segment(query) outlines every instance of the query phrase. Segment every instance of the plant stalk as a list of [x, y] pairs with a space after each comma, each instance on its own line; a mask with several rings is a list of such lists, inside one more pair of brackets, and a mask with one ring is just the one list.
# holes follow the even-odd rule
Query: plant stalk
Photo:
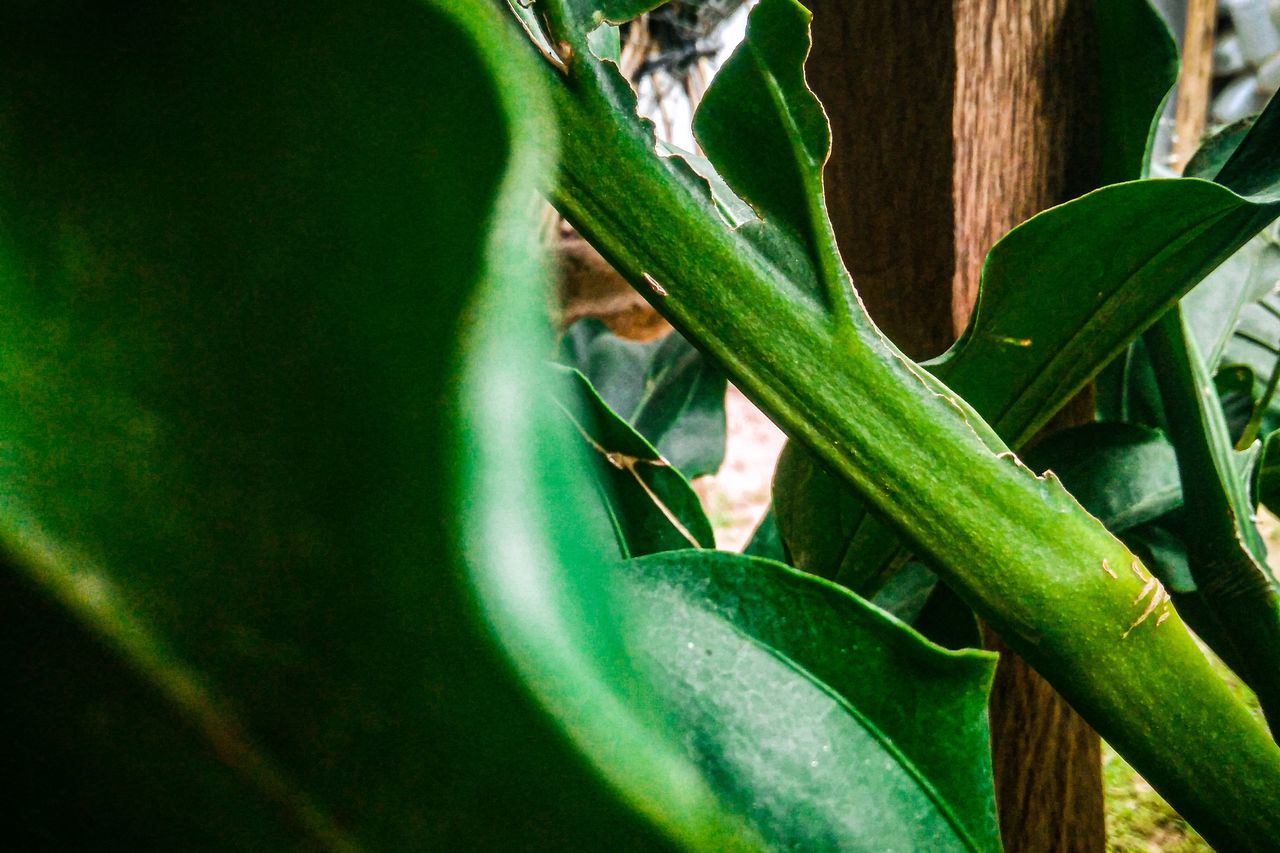
[[680, 332], [719, 361], [736, 384], [794, 439], [803, 443], [862, 495], [884, 520], [936, 564], [945, 580], [1032, 665], [1213, 844], [1229, 849], [1256, 849], [1280, 835], [1280, 748], [1231, 695], [1172, 609], [1142, 616], [1157, 590], [1136, 558], [1051, 477], [1041, 479], [993, 442], [991, 431], [968, 405], [933, 381], [882, 337], [851, 292], [849, 317], [836, 317], [789, 284], [775, 264], [725, 226], [696, 181], [681, 177], [655, 154], [652, 138], [618, 101], [610, 70], [595, 61], [562, 6], [547, 6], [551, 28], [571, 46], [565, 74], [546, 66], [561, 124], [561, 172], [550, 193], [560, 211]]

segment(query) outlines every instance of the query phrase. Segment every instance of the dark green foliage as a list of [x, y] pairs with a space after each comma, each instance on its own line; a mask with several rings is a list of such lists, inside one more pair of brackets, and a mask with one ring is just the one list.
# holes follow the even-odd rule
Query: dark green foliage
[[[973, 643], [972, 607], [1045, 675], [1211, 839], [1227, 849], [1266, 847], [1279, 832], [1280, 751], [1219, 682], [1177, 615], [1140, 616], [1153, 583], [1125, 572], [1133, 556], [1052, 477], [1038, 478], [1008, 451], [1201, 276], [1274, 216], [1274, 111], [1233, 143], [1215, 180], [1133, 183], [1100, 191], [1021, 226], [992, 252], [980, 315], [963, 343], [927, 371], [901, 357], [865, 317], [834, 247], [820, 192], [826, 121], [802, 77], [809, 15], [794, 0], [764, 0], [696, 122], [709, 161], [660, 156], [615, 66], [597, 60], [615, 33], [599, 29], [653, 3], [546, 0], [516, 13], [532, 40], [523, 51], [515, 23], [484, 0], [320, 5], [301, 17], [279, 3], [113, 5], [87, 2], [12, 5], [0, 14], [0, 290], [0, 551], [7, 745], [13, 847], [225, 849], [998, 849], [985, 707], [992, 657], [944, 650], [848, 590], [770, 560], [710, 551], [711, 530], [683, 474], [714, 470], [723, 451], [723, 369], [795, 439], [814, 476], [790, 479], [794, 508], [763, 524], [749, 550], [825, 565], [842, 581], [874, 553], [881, 598], [945, 645]], [[1046, 445], [1069, 484], [1159, 567], [1189, 618], [1216, 618], [1228, 643], [1266, 612], [1246, 551], [1222, 544], [1249, 531], [1241, 467], [1192, 339], [1161, 321], [1149, 349], [1149, 400], [1171, 437], [1119, 425]], [[547, 368], [534, 181], [685, 336], [634, 348], [581, 326], [568, 343], [581, 372]], [[1103, 123], [1125, 139], [1109, 163], [1133, 169], [1157, 71], [1144, 70], [1132, 98], [1107, 99]], [[1100, 25], [1137, 37], [1141, 61], [1168, 59], [1145, 5], [1127, 1], [1099, 13]], [[1177, 523], [1215, 543], [1221, 590]], [[1264, 672], [1267, 648], [1233, 659], [1252, 678]], [[1179, 510], [1168, 474], [1171, 451], [1181, 465]], [[1108, 47], [1112, 75], [1129, 61]]]
[[692, 547], [714, 548], [714, 534], [695, 492], [680, 471], [668, 464], [647, 441], [604, 402], [584, 376], [576, 370], [562, 370], [563, 381], [556, 394], [558, 407], [593, 459], [599, 486], [599, 512], [592, 512], [590, 507], [582, 506], [583, 523], [607, 524], [602, 536], [614, 536], [621, 558]]
[[675, 332], [653, 342], [629, 341], [611, 333], [600, 321], [588, 318], [577, 322], [566, 331], [560, 347], [560, 361], [582, 371], [605, 403], [654, 446], [664, 459], [690, 479], [716, 473], [724, 459], [726, 435], [725, 406], [726, 380], [722, 371]]

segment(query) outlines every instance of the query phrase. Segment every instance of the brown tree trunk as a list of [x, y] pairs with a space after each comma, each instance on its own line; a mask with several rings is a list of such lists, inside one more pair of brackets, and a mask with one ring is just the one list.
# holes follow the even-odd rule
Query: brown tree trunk
[[[1090, 154], [1097, 149], [1092, 104], [1092, 22], [1088, 3], [1072, 0], [955, 0], [957, 79], [954, 121], [956, 148], [956, 272], [952, 310], [957, 332], [962, 330], [977, 297], [981, 265], [990, 246], [1013, 226], [1042, 210], [1089, 189], [1098, 169]], [[1100, 851], [1106, 846], [1099, 737], [1038, 674], [996, 640], [991, 645], [1002, 653], [990, 704], [997, 797], [1003, 839], [1009, 851]], [[1091, 394], [1060, 414], [1051, 428], [1092, 420]]]
[[862, 1], [836, 0], [805, 0], [814, 15], [812, 51], [806, 66], [807, 79], [828, 112], [832, 131], [832, 154], [825, 171], [827, 205], [841, 251], [867, 308], [883, 331], [907, 354], [918, 360], [941, 353], [954, 340], [949, 304], [955, 269], [954, 234], [952, 104], [956, 68], [953, 12], [945, 0]]
[[[982, 261], [993, 243], [1017, 223], [1086, 189], [1097, 172], [1089, 154], [1094, 151], [1092, 31], [1089, 4], [1075, 0], [864, 0], [807, 0], [816, 20], [808, 77], [832, 120], [833, 152], [826, 171], [828, 203], [839, 243], [867, 308], [896, 343], [916, 358], [941, 352], [963, 328], [974, 306]], [[1101, 851], [1105, 845], [1099, 738], [1041, 678], [1013, 654], [1003, 649], [990, 704], [997, 797], [1004, 846], [1011, 851]], [[1085, 396], [1055, 421], [1058, 427], [1091, 419], [1091, 400]]]

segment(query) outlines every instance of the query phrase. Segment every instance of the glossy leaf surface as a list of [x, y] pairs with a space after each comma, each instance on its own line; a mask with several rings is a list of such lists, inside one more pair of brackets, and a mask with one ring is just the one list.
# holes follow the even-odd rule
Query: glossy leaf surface
[[726, 380], [722, 370], [676, 333], [651, 342], [630, 341], [613, 334], [598, 320], [587, 318], [568, 328], [561, 343], [560, 361], [581, 370], [608, 406], [650, 442], [670, 464], [690, 479], [715, 473], [723, 462], [727, 433], [725, 409]]
[[560, 368], [564, 381], [557, 392], [558, 408], [593, 459], [600, 487], [601, 509], [615, 538], [619, 556], [626, 558], [661, 551], [714, 546], [714, 534], [697, 495], [683, 475], [664, 460], [650, 444], [603, 401], [583, 375], [575, 370]]
[[651, 556], [631, 563], [622, 579], [630, 604], [629, 625], [639, 643], [634, 652], [653, 678], [708, 778], [719, 780], [725, 797], [757, 826], [770, 848], [909, 849], [998, 849], [985, 703], [995, 660], [983, 652], [946, 653], [844, 590], [772, 562], [723, 553], [684, 552]]
[[[870, 506], [944, 573], [949, 585], [1039, 670], [1206, 835], [1223, 846], [1249, 846], [1280, 831], [1272, 819], [1280, 777], [1280, 750], [1223, 687], [1176, 616], [1135, 629], [1134, 601], [1146, 584], [1132, 575], [1110, 578], [1101, 568], [1102, 559], [1126, 566], [1133, 557], [1051, 479], [1039, 479], [1001, 451], [1001, 442], [972, 408], [885, 342], [853, 297], [810, 256], [726, 227], [702, 180], [655, 153], [652, 133], [632, 116], [636, 100], [611, 66], [593, 61], [583, 48], [594, 10], [588, 0], [547, 0], [547, 22], [554, 37], [573, 47], [566, 76], [543, 66], [566, 132], [561, 173], [551, 189], [555, 202], [580, 232], [687, 337], [722, 363], [731, 379], [784, 429], [864, 497]], [[749, 24], [747, 41], [764, 32], [753, 48], [801, 58], [806, 52], [805, 17], [790, 0], [761, 0], [752, 17], [771, 22], [762, 29]], [[728, 176], [774, 168], [807, 139], [796, 135], [782, 150], [743, 145], [711, 162], [744, 199], [751, 194]], [[757, 93], [738, 90], [744, 104]]]

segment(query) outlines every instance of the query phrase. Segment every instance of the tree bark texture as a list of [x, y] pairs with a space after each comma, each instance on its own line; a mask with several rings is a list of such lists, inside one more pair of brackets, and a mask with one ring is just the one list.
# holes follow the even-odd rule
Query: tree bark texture
[[[982, 263], [988, 250], [1008, 230], [1038, 212], [1090, 189], [1097, 173], [1092, 22], [1088, 0], [806, 0], [815, 17], [808, 77], [832, 122], [833, 151], [826, 169], [827, 200], [839, 245], [867, 308], [884, 330], [907, 353], [918, 358], [942, 352], [965, 327], [977, 297]], [[1009, 851], [1101, 851], [1106, 847], [1099, 738], [1042, 678], [992, 638], [1001, 655], [990, 705], [997, 800], [1004, 843]], [[1083, 395], [1054, 420], [1056, 428], [1092, 419], [1091, 396]]]
[[954, 339], [948, 306], [955, 269], [954, 235], [952, 105], [956, 68], [953, 11], [946, 0], [805, 0], [814, 14], [813, 47], [805, 70], [810, 85], [824, 105], [832, 126], [832, 154], [825, 171], [827, 205], [840, 248], [866, 307], [883, 331], [908, 355], [919, 360], [941, 353]]

